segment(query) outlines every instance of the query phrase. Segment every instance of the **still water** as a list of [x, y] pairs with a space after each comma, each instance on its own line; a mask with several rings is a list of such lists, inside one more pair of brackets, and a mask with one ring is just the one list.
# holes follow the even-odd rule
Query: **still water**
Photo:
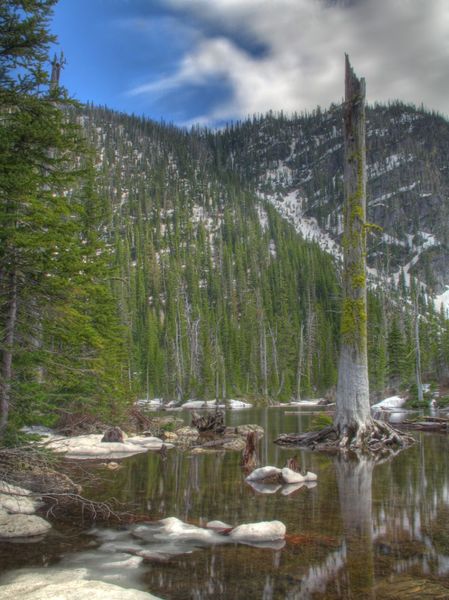
[[[348, 463], [333, 457], [275, 446], [272, 441], [278, 433], [306, 430], [311, 416], [286, 414], [287, 409], [269, 408], [227, 412], [226, 424], [259, 423], [267, 432], [260, 442], [259, 455], [261, 464], [283, 467], [287, 458], [296, 455], [304, 468], [319, 475], [316, 487], [284, 488], [271, 487], [259, 493], [246, 483], [239, 465], [240, 453], [229, 451], [197, 455], [172, 449], [164, 461], [159, 454], [150, 453], [125, 460], [120, 470], [111, 472], [103, 467], [88, 467], [99, 475], [99, 483], [85, 493], [100, 499], [115, 497], [129, 509], [156, 519], [174, 517], [198, 526], [217, 519], [234, 526], [244, 523], [278, 519], [287, 526], [286, 543], [256, 547], [240, 544], [209, 544], [200, 542], [169, 542], [150, 529], [143, 537], [128, 527], [60, 530], [57, 525], [44, 541], [26, 545], [4, 544], [0, 548], [3, 569], [34, 566], [87, 567], [92, 579], [101, 579], [148, 591], [167, 600], [240, 599], [425, 598], [449, 598], [449, 436], [438, 434], [417, 434], [417, 444], [390, 461], [378, 465]], [[136, 556], [136, 547], [144, 558]]]

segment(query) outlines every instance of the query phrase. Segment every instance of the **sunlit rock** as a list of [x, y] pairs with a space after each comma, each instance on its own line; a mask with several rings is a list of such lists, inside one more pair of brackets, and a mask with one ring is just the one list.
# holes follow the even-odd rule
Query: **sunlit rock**
[[217, 543], [221, 541], [220, 536], [213, 530], [199, 527], [185, 523], [174, 517], [169, 517], [158, 522], [163, 526], [159, 535], [158, 533], [155, 537], [165, 536], [174, 537], [178, 539], [183, 539], [199, 541], [209, 543]]
[[286, 529], [285, 525], [281, 521], [274, 520], [274, 521], [244, 524], [235, 527], [229, 535], [233, 542], [253, 542], [273, 541], [281, 539], [285, 537]]
[[126, 589], [117, 585], [87, 578], [87, 569], [60, 570], [54, 569], [45, 569], [45, 575], [42, 569], [24, 572], [23, 570], [12, 572], [2, 579], [1, 597], [5, 599], [36, 600], [158, 600], [158, 598], [148, 593], [133, 589]]
[[0, 518], [0, 538], [10, 539], [13, 538], [24, 538], [38, 536], [45, 534], [51, 529], [51, 525], [42, 518], [35, 515], [23, 514], [3, 514]]
[[15, 486], [3, 481], [0, 481], [0, 507], [9, 513], [14, 513], [31, 514], [35, 513], [40, 504], [39, 500], [30, 497], [31, 492], [21, 487]]
[[405, 404], [406, 400], [398, 396], [393, 396], [385, 399], [371, 406], [371, 410], [388, 409], [401, 408]]

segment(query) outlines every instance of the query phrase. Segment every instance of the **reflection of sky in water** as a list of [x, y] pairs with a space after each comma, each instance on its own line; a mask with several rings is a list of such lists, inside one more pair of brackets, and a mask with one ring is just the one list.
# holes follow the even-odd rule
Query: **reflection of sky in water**
[[[66, 551], [59, 565], [65, 568], [88, 567], [91, 577], [150, 591], [163, 598], [280, 598], [330, 598], [363, 597], [363, 593], [373, 589], [377, 598], [383, 598], [380, 586], [401, 579], [402, 585], [431, 578], [435, 584], [449, 586], [449, 439], [441, 434], [420, 434], [420, 443], [400, 454], [394, 460], [369, 468], [337, 467], [332, 457], [276, 446], [272, 441], [278, 433], [306, 430], [311, 416], [285, 415], [283, 409], [254, 409], [227, 414], [228, 425], [259, 422], [267, 431], [259, 446], [261, 463], [283, 467], [287, 458], [296, 455], [302, 467], [319, 475], [315, 487], [263, 486], [259, 489], [246, 483], [239, 466], [240, 454], [236, 452], [220, 452], [193, 456], [187, 451], [171, 450], [165, 462], [155, 453], [127, 459], [120, 470], [112, 473], [101, 469], [102, 479], [92, 492], [99, 498], [116, 497], [137, 513], [147, 514], [153, 519], [175, 516], [192, 526], [204, 527], [208, 521], [218, 519], [231, 525], [277, 519], [287, 526], [286, 546], [254, 547], [217, 540], [195, 540], [162, 534], [155, 526], [147, 527], [148, 538], [138, 537], [136, 528], [96, 530], [86, 551], [72, 554]], [[34, 552], [51, 554], [51, 542], [36, 545]]]

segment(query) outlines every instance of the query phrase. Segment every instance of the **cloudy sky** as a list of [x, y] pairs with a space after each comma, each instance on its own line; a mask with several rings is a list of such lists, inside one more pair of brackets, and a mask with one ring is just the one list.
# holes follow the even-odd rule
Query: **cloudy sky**
[[349, 54], [357, 74], [366, 78], [368, 100], [372, 102], [398, 99], [429, 107], [449, 116], [449, 0], [58, 0], [52, 27], [67, 58], [61, 81], [77, 99], [180, 124], [203, 123], [211, 126], [270, 110], [299, 111], [340, 102], [343, 94], [344, 52]]

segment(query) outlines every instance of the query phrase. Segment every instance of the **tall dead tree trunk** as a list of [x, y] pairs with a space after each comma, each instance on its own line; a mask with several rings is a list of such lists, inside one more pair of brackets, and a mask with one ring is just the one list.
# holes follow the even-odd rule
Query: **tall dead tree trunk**
[[343, 249], [344, 262], [343, 279], [343, 302], [341, 326], [341, 342], [338, 375], [336, 410], [334, 425], [344, 446], [350, 438], [363, 435], [364, 431], [372, 426], [369, 398], [367, 347], [366, 260], [366, 156], [365, 133], [365, 80], [357, 78], [346, 54], [344, 120], [344, 185], [345, 191]]
[[343, 274], [343, 302], [340, 335], [341, 339], [335, 416], [333, 425], [316, 432], [301, 434], [283, 434], [275, 441], [282, 445], [305, 446], [323, 450], [330, 449], [351, 450], [357, 453], [387, 453], [414, 443], [412, 438], [395, 430], [386, 423], [375, 421], [370, 414], [367, 345], [366, 259], [366, 157], [365, 134], [365, 80], [357, 78], [346, 55], [345, 70], [344, 136], [345, 155], [344, 160], [344, 186], [345, 190], [344, 213], [344, 231], [342, 243], [344, 263]]

